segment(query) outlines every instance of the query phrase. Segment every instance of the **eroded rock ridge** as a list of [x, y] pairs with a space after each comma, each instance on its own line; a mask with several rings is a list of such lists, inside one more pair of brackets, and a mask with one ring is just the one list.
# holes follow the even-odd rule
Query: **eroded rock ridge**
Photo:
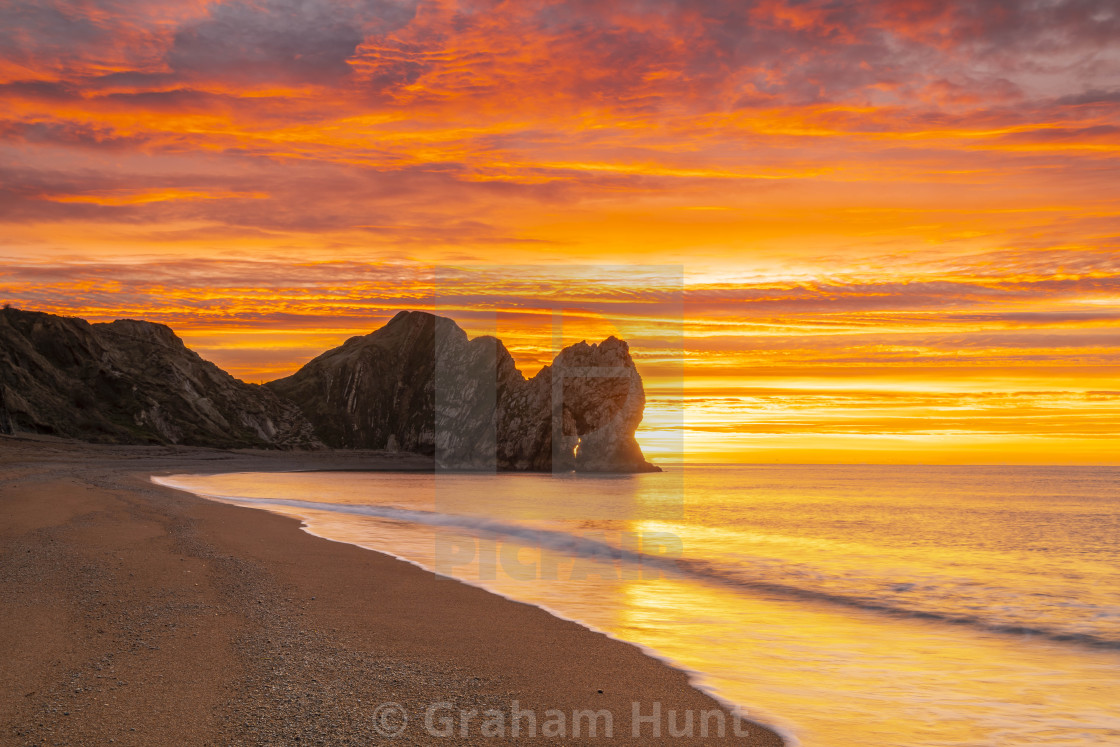
[[319, 355], [292, 376], [260, 386], [242, 382], [187, 348], [169, 327], [132, 319], [92, 325], [83, 320], [6, 308], [0, 311], [0, 434], [39, 433], [97, 442], [179, 444], [215, 447], [385, 449], [431, 454], [437, 467], [451, 469], [610, 472], [657, 471], [645, 460], [634, 434], [644, 415], [644, 389], [626, 343], [612, 336], [597, 344], [579, 343], [568, 347], [532, 378], [525, 378], [500, 340], [487, 336], [471, 339], [452, 320], [423, 312], [400, 312], [383, 328]]
[[564, 349], [555, 360], [530, 379], [524, 378], [500, 340], [487, 336], [470, 339], [452, 320], [423, 312], [401, 312], [383, 328], [322, 354], [292, 376], [265, 385], [300, 407], [322, 441], [335, 448], [401, 449], [434, 455], [438, 466], [454, 469], [475, 469], [608, 472], [657, 471], [645, 459], [634, 435], [644, 412], [644, 390], [626, 342], [613, 337], [593, 346], [582, 342]]

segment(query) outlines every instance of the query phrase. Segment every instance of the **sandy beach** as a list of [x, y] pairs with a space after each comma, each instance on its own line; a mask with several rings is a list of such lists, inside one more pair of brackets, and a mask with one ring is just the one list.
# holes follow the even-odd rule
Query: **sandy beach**
[[[208, 501], [150, 483], [151, 474], [306, 469], [411, 469], [425, 466], [414, 457], [371, 453], [226, 452], [191, 448], [101, 446], [0, 437], [0, 645], [6, 653], [0, 668], [0, 744], [240, 745], [491, 744], [556, 741], [542, 735], [550, 709], [563, 713], [568, 741], [572, 741], [577, 710], [609, 711], [613, 718], [612, 738], [605, 739], [603, 720], [594, 742], [781, 745], [777, 735], [746, 723], [747, 736], [737, 736], [726, 710], [726, 738], [715, 737], [716, 720], [709, 715], [710, 736], [670, 737], [668, 711], [699, 716], [722, 706], [690, 685], [686, 675], [624, 644], [542, 611], [433, 574], [388, 556], [310, 536], [293, 519]], [[634, 702], [646, 718], [660, 708], [661, 740], [653, 738], [653, 719], [641, 723], [641, 737], [633, 737]], [[506, 736], [487, 736], [482, 727], [488, 709], [491, 734], [501, 722]], [[512, 737], [514, 702], [521, 713], [519, 738]], [[530, 738], [528, 711], [539, 721], [537, 738]], [[386, 737], [378, 728], [404, 726], [397, 738]], [[408, 717], [406, 724], [384, 704], [397, 703]], [[587, 739], [591, 721], [584, 721], [579, 741]]]

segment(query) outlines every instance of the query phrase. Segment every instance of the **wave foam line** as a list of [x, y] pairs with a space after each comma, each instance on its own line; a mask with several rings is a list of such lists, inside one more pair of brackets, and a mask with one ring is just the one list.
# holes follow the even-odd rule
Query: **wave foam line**
[[[779, 736], [785, 747], [802, 747], [802, 743], [792, 726], [769, 714], [761, 718], [739, 704], [727, 699], [708, 683], [705, 673], [684, 666], [648, 646], [621, 638], [612, 633], [538, 603], [525, 601], [488, 587], [481, 583], [440, 572], [412, 559], [386, 550], [376, 549], [375, 551], [448, 579], [476, 587], [512, 602], [534, 606], [559, 619], [574, 623], [601, 635], [637, 648], [646, 655], [686, 674], [692, 685], [724, 706], [729, 712], [736, 713], [745, 721], [771, 730]], [[392, 513], [417, 517], [413, 522], [463, 528], [463, 524], [426, 521], [422, 519], [439, 517], [473, 519], [467, 516], [367, 505], [335, 504], [285, 499], [266, 499], [210, 494], [179, 485], [168, 479], [152, 476], [153, 483], [176, 490], [185, 491], [203, 498], [224, 502], [229, 501], [259, 505], [264, 510], [270, 505], [305, 507], [315, 510], [409, 521], [388, 515]], [[304, 521], [303, 530], [316, 537], [365, 549], [373, 549], [355, 542], [318, 534], [310, 529]], [[540, 532], [562, 536], [564, 533], [518, 527], [526, 533]], [[480, 519], [481, 523], [510, 527], [516, 526]], [[509, 532], [487, 532], [494, 536], [516, 536]], [[573, 539], [591, 542], [573, 535], [566, 535]], [[595, 543], [607, 548], [614, 548], [604, 543]]]
[[704, 560], [648, 554], [562, 531], [537, 529], [481, 517], [372, 505], [338, 504], [286, 499], [207, 495], [205, 497], [263, 506], [270, 505], [363, 516], [431, 526], [470, 530], [494, 537], [512, 537], [530, 544], [589, 560], [607, 563], [618, 561], [736, 589], [769, 594], [798, 600], [819, 602], [894, 616], [977, 628], [986, 632], [1020, 636], [1031, 636], [1050, 641], [1099, 648], [1120, 650], [1120, 641], [1091, 634], [991, 622], [975, 616], [959, 616], [907, 608], [866, 598], [804, 588], [776, 582], [745, 579], [733, 576]]

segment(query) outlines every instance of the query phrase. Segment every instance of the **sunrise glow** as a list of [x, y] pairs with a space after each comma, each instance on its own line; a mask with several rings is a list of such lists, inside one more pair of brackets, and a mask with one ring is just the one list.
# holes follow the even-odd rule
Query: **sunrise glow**
[[650, 400], [641, 441], [651, 457], [746, 462], [1120, 463], [1120, 391], [1120, 7], [1111, 1], [912, 0], [840, 4], [818, 0], [699, 1], [287, 0], [172, 2], [0, 1], [0, 303], [100, 321], [129, 317], [167, 323], [197, 352], [251, 383], [283, 377], [325, 349], [379, 327], [400, 309], [430, 309], [454, 318], [473, 334], [498, 333], [528, 375], [549, 361], [560, 344], [617, 334], [629, 339]]

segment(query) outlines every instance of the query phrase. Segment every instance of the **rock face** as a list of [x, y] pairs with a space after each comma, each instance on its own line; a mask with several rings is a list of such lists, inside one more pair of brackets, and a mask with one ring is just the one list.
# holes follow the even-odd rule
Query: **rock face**
[[121, 320], [106, 324], [90, 324], [82, 320], [8, 308], [0, 311], [0, 433], [41, 433], [106, 443], [165, 443], [220, 447], [322, 447], [311, 427], [294, 405], [283, 401], [268, 389], [239, 381], [192, 351], [166, 326], [141, 321]]
[[596, 345], [581, 343], [565, 348], [551, 364], [527, 381], [501, 342], [491, 336], [471, 340], [452, 320], [421, 312], [401, 312], [384, 327], [319, 356], [290, 377], [259, 386], [241, 382], [187, 348], [168, 326], [125, 319], [105, 324], [7, 308], [0, 311], [0, 433], [41, 433], [107, 443], [163, 443], [218, 447], [393, 449], [432, 455], [437, 466], [454, 469], [613, 472], [658, 471], [644, 459], [634, 434], [645, 410], [642, 383], [625, 342], [612, 337]]
[[491, 336], [471, 339], [452, 320], [421, 312], [401, 312], [379, 331], [353, 339], [315, 359], [292, 376], [265, 385], [299, 406], [323, 442], [335, 448], [395, 448], [433, 455], [440, 467], [474, 469], [610, 472], [658, 471], [644, 459], [634, 434], [644, 411], [644, 390], [625, 342], [612, 337], [597, 345], [582, 343], [565, 348], [552, 364], [527, 381], [501, 342]]

